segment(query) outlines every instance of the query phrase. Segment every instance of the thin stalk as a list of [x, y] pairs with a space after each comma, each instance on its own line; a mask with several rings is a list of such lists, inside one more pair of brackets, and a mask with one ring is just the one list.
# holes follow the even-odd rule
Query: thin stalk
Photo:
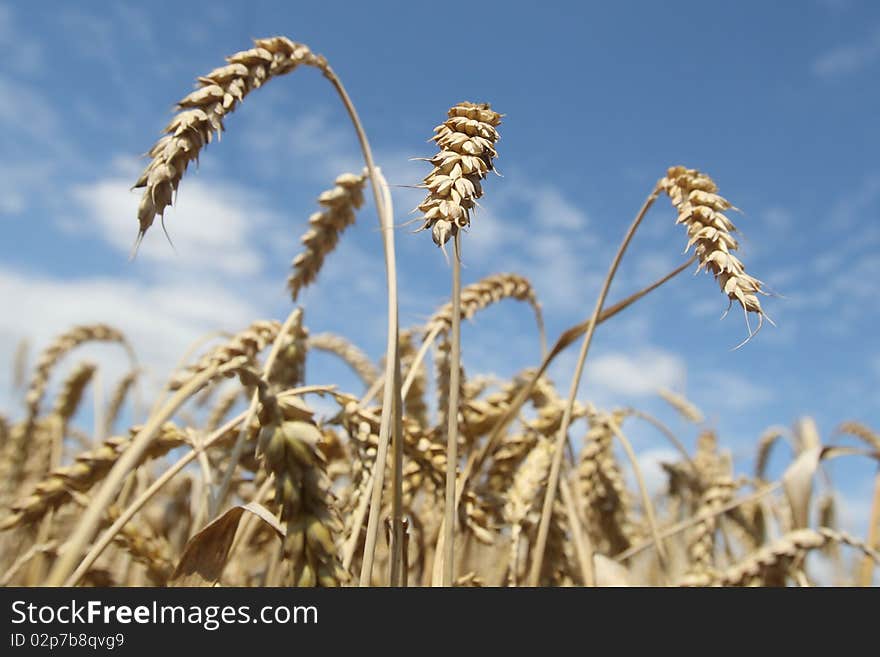
[[[473, 473], [479, 470], [485, 460], [496, 446], [498, 441], [511, 422], [518, 414], [521, 408], [531, 394], [537, 381], [546, 371], [556, 357], [589, 329], [592, 324], [591, 319], [565, 330], [524, 387], [519, 391], [504, 414], [495, 425], [479, 451], [473, 452], [462, 474], [462, 487]], [[603, 310], [598, 319], [598, 325], [613, 317], [649, 293], [687, 269], [696, 259], [695, 255], [687, 261], [647, 287]]]
[[[63, 452], [65, 435], [67, 431], [67, 423], [56, 417], [52, 423], [52, 436], [50, 450], [49, 472], [54, 471], [60, 464]], [[44, 553], [37, 553], [30, 565], [26, 582], [28, 586], [37, 586], [42, 579], [45, 567], [45, 557]], [[54, 520], [55, 510], [51, 508], [42, 520], [36, 536], [36, 543], [41, 544], [47, 543], [51, 536], [52, 525]], [[99, 374], [97, 369], [95, 375]], [[96, 391], [95, 396], [99, 397]]]
[[[199, 348], [216, 338], [222, 337], [227, 339], [233, 337], [229, 332], [220, 330], [213, 330], [199, 337], [189, 345], [183, 355], [178, 361], [173, 371], [176, 372], [182, 369]], [[168, 378], [164, 383], [149, 413], [148, 418], [158, 412], [164, 402], [169, 391], [172, 379]]]
[[[731, 502], [719, 508], [709, 511], [705, 511], [686, 519], [659, 532], [660, 539], [666, 539], [705, 521], [728, 512], [742, 505], [758, 500], [782, 487], [782, 482], [775, 482], [764, 487], [749, 495]], [[652, 538], [638, 545], [634, 546], [615, 556], [615, 561], [622, 562], [656, 545], [656, 538]]]
[[[390, 585], [395, 586], [403, 586], [404, 564], [404, 541], [402, 479], [403, 475], [403, 444], [402, 413], [395, 412], [395, 431], [393, 443], [392, 490], [392, 516], [390, 562]], [[399, 408], [402, 403], [400, 392], [400, 363], [398, 362], [395, 372], [394, 390], [396, 391], [395, 398], [395, 408]], [[399, 352], [397, 356], [399, 362]]]
[[446, 461], [445, 518], [443, 556], [443, 573], [442, 586], [451, 588], [454, 578], [454, 537], [456, 505], [456, 479], [458, 460], [457, 447], [460, 380], [460, 362], [461, 268], [460, 258], [461, 252], [460, 231], [455, 233], [454, 252], [452, 264], [452, 301], [451, 352], [447, 418], [447, 457]]
[[363, 523], [370, 500], [370, 492], [372, 489], [372, 478], [373, 476], [372, 471], [368, 475], [369, 479], [364, 493], [359, 500], [352, 525], [352, 530], [343, 547], [343, 567], [347, 572], [350, 568], [357, 545]]
[[423, 361], [429, 349], [441, 331], [441, 325], [438, 324], [433, 327], [425, 337], [409, 368], [401, 390], [401, 395], [405, 398], [408, 393], [411, 386], [418, 373], [419, 368]]
[[653, 416], [649, 414], [633, 408], [629, 408], [626, 412], [630, 415], [649, 423], [662, 433], [679, 452], [692, 470], [696, 472], [696, 468], [692, 460], [685, 447], [668, 426]]
[[595, 579], [592, 544], [589, 535], [583, 531], [577, 512], [573, 496], [567, 479], [563, 477], [560, 481], [560, 489], [571, 528], [572, 535], [584, 585], [588, 587], [595, 587]]
[[568, 398], [555, 446], [554, 455], [544, 501], [534, 553], [534, 557], [530, 574], [530, 582], [532, 586], [537, 586], [548, 536], [553, 504], [556, 494], [562, 461], [574, 404], [588, 353], [597, 324], [609, 290], [620, 262], [631, 240], [648, 210], [656, 199], [660, 191], [659, 186], [655, 186], [628, 230], [612, 262], [596, 303], [583, 340], [574, 375], [571, 382]]
[[7, 587], [15, 575], [36, 556], [54, 552], [58, 547], [58, 540], [53, 540], [48, 542], [35, 544], [15, 560], [0, 578], [0, 586]]
[[622, 445], [631, 464], [642, 498], [642, 504], [656, 547], [662, 571], [666, 570], [668, 559], [664, 545], [660, 536], [653, 505], [638, 464], [638, 460], [630, 442], [626, 437], [613, 419], [609, 417], [608, 422], [610, 428]]
[[[399, 367], [399, 340], [398, 305], [396, 279], [396, 264], [394, 254], [394, 238], [393, 213], [390, 203], [390, 196], [380, 196], [378, 186], [387, 184], [381, 174], [373, 165], [366, 139], [361, 129], [362, 144], [374, 187], [374, 193], [386, 246], [385, 254], [388, 283], [388, 339], [386, 352], [383, 400], [378, 440], [376, 461], [374, 465], [371, 498], [364, 552], [359, 584], [363, 587], [370, 585], [376, 545], [379, 533], [381, 502], [389, 441], [393, 425], [395, 432], [394, 441], [402, 441], [402, 435], [397, 431], [403, 422], [398, 419], [402, 413], [401, 405], [395, 402], [400, 397], [399, 389], [394, 390], [400, 380]], [[393, 473], [394, 481], [399, 485], [402, 481], [402, 474]], [[353, 105], [347, 101], [350, 113], [356, 121]], [[340, 84], [338, 88], [342, 97], [348, 98]]]
[[[230, 557], [236, 553], [239, 549], [243, 551], [245, 550], [256, 532], [260, 527], [260, 523], [254, 514], [248, 513], [242, 519], [239, 529], [234, 537], [233, 543], [229, 550]], [[253, 503], [262, 504], [274, 484], [274, 475], [269, 474], [252, 499]]]
[[103, 382], [101, 368], [96, 368], [92, 378], [93, 406], [93, 441], [96, 445], [102, 443], [105, 437], [103, 430], [104, 425]]
[[[875, 485], [869, 522], [869, 526], [866, 541], [867, 546], [872, 549], [878, 549], [878, 541], [880, 541], [880, 507], [880, 472], [879, 470], [875, 480]], [[874, 560], [866, 555], [860, 564], [859, 585], [865, 587], [871, 586], [873, 579]]]
[[169, 419], [187, 399], [215, 376], [219, 369], [219, 365], [213, 365], [191, 379], [174, 394], [158, 413], [154, 414], [143, 428], [132, 440], [130, 445], [115, 463], [72, 534], [51, 570], [46, 582], [46, 586], [60, 586], [67, 579], [86, 544], [93, 538], [103, 518], [104, 513], [113, 500], [125, 478], [137, 465], [150, 443], [165, 421]]

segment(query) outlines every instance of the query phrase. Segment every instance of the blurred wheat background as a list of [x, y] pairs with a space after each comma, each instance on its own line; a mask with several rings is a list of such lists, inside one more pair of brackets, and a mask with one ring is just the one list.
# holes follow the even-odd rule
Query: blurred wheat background
[[[418, 228], [425, 225], [439, 243], [450, 227], [426, 219], [431, 194], [449, 194], [444, 180], [428, 180], [431, 131], [460, 100], [487, 101], [502, 114], [495, 174], [489, 170], [462, 240], [460, 472], [476, 457], [480, 466], [456, 504], [454, 580], [461, 585], [704, 584], [865, 584], [879, 581], [868, 567], [880, 421], [880, 341], [876, 336], [880, 190], [877, 72], [880, 65], [880, 12], [871, 2], [815, 0], [799, 8], [674, 2], [585, 7], [470, 6], [463, 26], [441, 29], [431, 5], [381, 3], [337, 9], [266, 2], [240, 7], [155, 2], [37, 11], [21, 3], [0, 3], [0, 40], [6, 53], [0, 72], [0, 304], [0, 438], [3, 442], [0, 572], [3, 584], [45, 584], [129, 441], [176, 390], [214, 364], [229, 371], [210, 379], [152, 438], [103, 509], [83, 548], [110, 541], [90, 565], [63, 579], [86, 584], [335, 584], [440, 583], [453, 309], [449, 305], [454, 248], [445, 257]], [[535, 370], [566, 330], [588, 319], [620, 241], [647, 195], [665, 178], [612, 283], [606, 308], [660, 279], [687, 261], [688, 224], [676, 199], [677, 163], [708, 173], [714, 184], [688, 174], [687, 191], [722, 195], [741, 211], [701, 200], [736, 223], [737, 255], [770, 295], [742, 302], [754, 321], [765, 313], [774, 320], [749, 341], [739, 302], [721, 322], [731, 288], [689, 268], [597, 327], [567, 432], [570, 453], [554, 449], [579, 343], [557, 353], [539, 379]], [[376, 519], [368, 519], [370, 471], [382, 442], [383, 376], [387, 364], [388, 294], [376, 202], [352, 122], [313, 52], [326, 56], [354, 102], [393, 199], [402, 377], [428, 335], [434, 343], [404, 396], [401, 528], [393, 529], [394, 446]], [[158, 150], [143, 158], [184, 97], [181, 134], [193, 139], [186, 174], [162, 161], [137, 181]], [[178, 460], [212, 438], [217, 443], [178, 472], [127, 522], [106, 530]], [[309, 52], [263, 43], [287, 63], [246, 54], [219, 73], [225, 57], [276, 33], [310, 45]], [[169, 200], [180, 175], [179, 196], [163, 215], [173, 248], [155, 220], [132, 263], [127, 260], [135, 236]], [[230, 110], [221, 142], [202, 143], [215, 125], [195, 112], [218, 103]], [[266, 386], [258, 377], [286, 317], [278, 370]], [[217, 430], [247, 409], [252, 394], [259, 400], [248, 431]], [[378, 532], [375, 568], [363, 579], [370, 522]], [[205, 563], [203, 547], [230, 542], [228, 563]], [[561, 461], [559, 495], [546, 496], [555, 456]], [[499, 424], [527, 387], [529, 398], [507, 428]], [[281, 391], [313, 385], [302, 397]]]

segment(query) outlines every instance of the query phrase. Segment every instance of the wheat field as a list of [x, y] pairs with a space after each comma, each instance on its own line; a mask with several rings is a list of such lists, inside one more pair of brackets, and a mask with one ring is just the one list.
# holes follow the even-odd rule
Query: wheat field
[[[823, 437], [811, 417], [799, 418], [791, 428], [773, 427], [754, 439], [754, 470], [737, 473], [729, 450], [703, 410], [677, 392], [658, 387], [657, 393], [699, 438], [690, 452], [678, 432], [644, 410], [626, 405], [598, 408], [580, 384], [590, 376], [590, 348], [599, 326], [638, 311], [642, 297], [663, 294], [665, 283], [692, 269], [712, 276], [731, 310], [745, 318], [741, 350], [764, 336], [769, 293], [740, 260], [732, 206], [708, 173], [676, 164], [659, 173], [616, 252], [601, 255], [609, 268], [593, 307], [584, 309], [584, 321], [555, 336], [545, 336], [543, 306], [527, 272], [502, 272], [474, 281], [461, 268], [462, 245], [480, 229], [480, 199], [505, 183], [494, 166], [504, 160], [504, 108], [450, 98], [451, 108], [437, 108], [439, 126], [424, 128], [437, 152], [425, 154], [417, 228], [427, 257], [447, 258], [450, 299], [420, 325], [400, 327], [395, 241], [402, 212], [392, 206], [391, 193], [353, 103], [332, 64], [307, 46], [281, 36], [261, 39], [197, 79], [196, 89], [181, 99], [134, 187], [141, 193], [133, 258], [142, 240], [179, 194], [187, 195], [187, 170], [220, 135], [234, 110], [265, 83], [296, 85], [297, 68], [314, 67], [329, 82], [350, 119], [363, 155], [362, 169], [340, 173], [317, 199], [317, 210], [297, 209], [307, 227], [286, 279], [293, 306], [286, 319], [256, 319], [234, 335], [204, 335], [165, 377], [162, 389], [138, 400], [142, 375], [136, 345], [112, 325], [75, 325], [39, 349], [31, 367], [26, 344], [20, 347], [14, 377], [25, 401], [15, 414], [0, 417], [0, 580], [4, 586], [759, 586], [872, 585], [880, 543], [880, 475], [864, 535], [853, 536], [839, 529], [832, 487], [816, 485], [832, 458], [880, 460], [880, 433], [854, 419], [842, 418], [835, 436]], [[369, 201], [377, 208], [386, 275], [387, 338], [384, 356], [376, 363], [360, 347], [358, 334], [338, 335], [310, 328], [308, 307], [297, 305], [303, 288], [320, 285], [322, 267]], [[542, 359], [508, 380], [463, 368], [461, 324], [495, 304], [514, 302], [534, 318]], [[670, 210], [689, 259], [642, 290], [621, 299], [609, 299], [611, 284], [649, 209], [660, 204]], [[76, 421], [88, 388], [96, 385], [96, 363], [77, 360], [77, 350], [95, 342], [112, 344], [130, 368], [91, 415], [93, 427]], [[628, 431], [645, 424], [667, 442], [678, 458], [662, 464], [666, 483], [661, 494], [650, 494]], [[351, 393], [328, 380], [306, 381], [306, 360], [317, 351], [341, 359], [359, 379], [367, 392]], [[769, 480], [766, 466], [773, 447], [787, 440], [794, 455], [780, 477]], [[547, 371], [562, 353], [574, 356], [570, 381], [551, 381]], [[833, 565], [833, 582], [814, 570], [814, 552]], [[143, 407], [143, 422], [125, 427], [123, 408]]]

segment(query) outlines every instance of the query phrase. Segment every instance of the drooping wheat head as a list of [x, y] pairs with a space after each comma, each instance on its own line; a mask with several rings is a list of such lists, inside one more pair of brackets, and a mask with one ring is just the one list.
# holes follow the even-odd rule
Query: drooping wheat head
[[151, 161], [133, 187], [145, 188], [138, 209], [139, 232], [136, 247], [157, 216], [163, 217], [165, 209], [170, 205], [188, 165], [199, 157], [201, 150], [224, 130], [223, 119], [237, 108], [249, 93], [275, 77], [289, 73], [301, 65], [314, 66], [326, 72], [328, 63], [322, 56], [313, 54], [308, 47], [283, 37], [255, 39], [254, 48], [226, 57], [227, 64], [197, 79], [197, 89], [177, 103], [177, 113], [163, 131], [165, 133], [148, 152]]
[[699, 262], [699, 269], [705, 269], [711, 272], [730, 301], [739, 303], [745, 314], [750, 339], [754, 334], [748, 319], [748, 312], [758, 316], [758, 326], [755, 333], [761, 328], [766, 317], [757, 295], [766, 294], [761, 281], [747, 274], [743, 264], [734, 254], [739, 245], [733, 234], [736, 230], [735, 226], [723, 212], [735, 208], [724, 198], [719, 195], [717, 186], [709, 176], [696, 170], [679, 166], [669, 167], [665, 177], [661, 179], [659, 185], [671, 200], [678, 213], [676, 223], [685, 225], [689, 238], [686, 249], [694, 246]]

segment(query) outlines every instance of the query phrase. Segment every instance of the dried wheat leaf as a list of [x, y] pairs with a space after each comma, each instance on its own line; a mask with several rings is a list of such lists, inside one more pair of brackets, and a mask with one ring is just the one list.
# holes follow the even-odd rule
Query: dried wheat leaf
[[218, 582], [226, 565], [230, 548], [242, 517], [245, 511], [251, 513], [275, 530], [282, 539], [285, 535], [284, 528], [270, 511], [260, 504], [252, 502], [246, 505], [237, 505], [227, 511], [189, 539], [178, 564], [168, 584], [174, 586], [210, 587]]
[[796, 460], [787, 468], [782, 478], [783, 487], [792, 512], [792, 530], [807, 527], [809, 520], [809, 511], [813, 478], [822, 460], [845, 455], [865, 455], [864, 451], [859, 449], [842, 447], [828, 447], [816, 446], [802, 451]]
[[812, 490], [813, 477], [820, 463], [822, 452], [822, 447], [813, 447], [803, 451], [800, 455], [786, 470], [782, 478], [783, 487], [791, 509], [792, 517], [792, 529], [807, 527], [809, 519], [809, 507]]

